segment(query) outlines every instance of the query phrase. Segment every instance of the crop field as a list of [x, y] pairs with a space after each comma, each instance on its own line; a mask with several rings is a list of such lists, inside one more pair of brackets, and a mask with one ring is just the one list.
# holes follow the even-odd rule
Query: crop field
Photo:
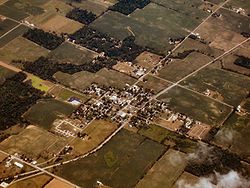
[[243, 115], [233, 114], [225, 123], [219, 131], [215, 136], [213, 143], [223, 147], [223, 148], [227, 148], [233, 152], [237, 153], [238, 154], [243, 158], [247, 159], [248, 163], [250, 160], [250, 150], [249, 145], [250, 139], [249, 135], [250, 131], [250, 118], [249, 114]]
[[47, 1], [49, 0], [41, 0], [40, 2], [37, 0], [33, 1], [33, 2], [30, 0], [8, 0], [4, 5], [8, 6], [8, 7], [16, 9], [22, 12], [24, 12], [28, 14], [35, 15], [41, 14], [45, 11], [40, 7], [37, 6], [41, 5]]
[[82, 132], [83, 134], [84, 132], [87, 136], [87, 138], [83, 140], [84, 139], [76, 138], [71, 144], [72, 148], [73, 146], [73, 151], [76, 155], [79, 154], [84, 154], [93, 149], [96, 147], [110, 135], [117, 129], [117, 125], [111, 122], [103, 120], [95, 120], [89, 124]]
[[165, 102], [169, 104], [170, 109], [171, 109], [178, 112], [183, 113], [190, 117], [194, 119], [210, 125], [218, 125], [222, 123], [223, 123], [227, 116], [231, 113], [232, 109], [229, 107], [225, 105], [206, 97], [185, 89], [177, 86], [175, 86], [167, 92], [161, 95], [158, 99]]
[[[0, 149], [11, 154], [17, 153], [26, 155], [28, 157], [37, 159], [37, 158], [41, 157], [41, 160], [51, 157], [62, 149], [62, 147], [66, 144], [64, 139], [44, 130], [38, 127], [31, 125], [27, 127], [27, 128], [17, 135], [15, 135], [11, 136], [0, 143]], [[53, 145], [55, 145], [58, 147], [53, 147]], [[49, 148], [53, 148], [53, 150], [51, 149]]]
[[[246, 39], [246, 38], [241, 35], [242, 32], [248, 32], [249, 30], [249, 19], [244, 16], [232, 12], [224, 9], [220, 9], [219, 14], [221, 14], [221, 18], [216, 18], [212, 17], [200, 27], [197, 31], [200, 35], [202, 39], [211, 44], [208, 46], [220, 49], [224, 51], [226, 51], [238, 44], [240, 42]], [[214, 33], [221, 33], [220, 37]], [[233, 20], [229, 22], [228, 20]]]
[[7, 187], [12, 188], [19, 188], [23, 187], [28, 188], [40, 188], [47, 184], [52, 178], [50, 176], [46, 175], [42, 175], [44, 174], [36, 176], [35, 176], [31, 178], [26, 179], [21, 181], [18, 181], [14, 183]]
[[29, 40], [26, 39], [22, 37], [17, 37], [2, 48], [0, 50], [0, 58], [1, 60], [9, 63], [13, 60], [33, 61], [37, 59], [38, 57], [42, 56], [46, 56], [49, 52], [48, 50], [42, 47], [37, 45]]
[[19, 24], [9, 19], [4, 19], [6, 20], [0, 21], [0, 28], [1, 28], [0, 32], [0, 36], [4, 35], [6, 33], [10, 30], [17, 26]]
[[153, 187], [172, 187], [173, 185], [182, 173], [184, 170], [186, 166], [186, 158], [185, 160], [186, 155], [185, 154], [175, 150], [169, 149], [154, 165], [147, 173], [143, 178], [136, 186], [136, 188]]
[[49, 92], [49, 93], [55, 96], [57, 100], [63, 101], [66, 102], [69, 98], [74, 97], [78, 98], [79, 99], [83, 102], [86, 102], [90, 97], [86, 95], [70, 90], [57, 85], [54, 87]]
[[248, 46], [242, 46], [233, 51], [232, 53], [228, 54], [219, 60], [215, 63], [215, 67], [219, 68], [230, 71], [234, 72], [248, 76], [250, 76], [250, 72], [248, 68], [238, 65], [237, 66], [234, 62], [240, 57], [238, 56], [242, 56], [245, 57], [250, 58], [250, 55], [248, 54], [249, 50], [250, 50]]
[[57, 48], [49, 53], [48, 57], [52, 59], [56, 60], [60, 63], [69, 63], [79, 65], [89, 62], [96, 56], [97, 56], [97, 53], [89, 50], [85, 48], [79, 48], [70, 43], [66, 42], [65, 42], [62, 44]]
[[210, 46], [203, 43], [198, 40], [194, 40], [190, 38], [189, 38], [183, 42], [171, 55], [172, 57], [177, 58], [181, 58], [182, 54], [185, 58], [185, 53], [192, 52], [196, 51], [206, 55], [210, 57], [217, 57], [223, 53], [223, 51], [215, 48], [211, 47]]
[[24, 12], [20, 11], [17, 9], [13, 7], [9, 7], [3, 4], [1, 5], [0, 6], [0, 11], [1, 15], [11, 18], [15, 20], [20, 21], [29, 16], [29, 15]]
[[64, 188], [74, 188], [74, 186], [68, 184], [58, 179], [54, 178], [54, 179], [50, 181], [47, 185], [44, 186], [44, 188], [53, 188], [57, 187]]
[[12, 77], [15, 73], [15, 72], [0, 66], [0, 85], [7, 79], [5, 78], [9, 78]]
[[110, 11], [106, 13], [93, 22], [90, 26], [102, 32], [107, 33], [121, 40], [131, 35], [135, 35], [136, 39], [136, 43], [142, 46], [149, 47], [161, 54], [165, 54], [174, 46], [169, 44], [169, 37], [178, 38], [182, 37], [188, 33], [185, 29], [181, 29], [175, 24], [175, 20], [169, 24], [166, 20], [168, 19], [160, 19], [168, 16], [168, 17], [172, 16], [173, 20], [177, 14], [175, 12], [162, 7], [155, 4], [150, 4], [143, 9], [136, 11], [128, 17], [122, 14], [115, 12]]
[[[75, 1], [71, 2], [73, 6], [78, 7], [82, 9], [87, 10], [92, 12], [96, 15], [98, 16], [107, 10], [108, 6], [108, 5], [103, 2], [102, 2], [98, 0], [86, 0], [84, 1], [79, 2]], [[70, 1], [68, 0], [63, 0], [66, 1]]]
[[196, 183], [198, 183], [199, 179], [200, 178], [192, 174], [187, 172], [183, 172], [181, 176], [178, 179], [172, 188], [179, 188], [184, 186], [184, 188], [187, 183], [191, 186], [195, 186]]
[[10, 32], [6, 35], [1, 38], [0, 41], [0, 48], [1, 48], [8, 43], [17, 37], [23, 35], [28, 29], [29, 28], [23, 25], [21, 25], [19, 26]]
[[250, 88], [250, 79], [244, 76], [226, 71], [212, 68], [205, 68], [192, 76], [181, 82], [181, 85], [185, 86], [188, 88], [193, 89], [201, 93], [205, 93], [208, 88], [211, 92], [210, 96], [221, 101], [226, 102], [226, 103], [234, 106], [237, 107], [244, 98], [246, 98], [249, 92]]
[[[165, 147], [155, 142], [149, 140], [145, 138], [134, 133], [130, 132], [126, 130], [122, 130], [105, 145], [98, 151], [94, 154], [87, 157], [71, 163], [66, 164], [60, 167], [58, 174], [65, 178], [70, 180], [74, 183], [83, 187], [95, 187], [97, 179], [105, 185], [113, 187], [132, 187], [142, 178], [145, 173], [163, 153], [165, 151]], [[151, 152], [153, 148], [154, 152]]]
[[148, 75], [143, 79], [146, 81], [140, 82], [139, 81], [138, 86], [141, 86], [145, 88], [153, 90], [154, 93], [157, 93], [166, 88], [170, 86], [171, 84], [170, 82], [163, 80], [152, 75]]
[[47, 99], [45, 100], [41, 100], [36, 104], [31, 107], [24, 115], [24, 118], [28, 120], [29, 122], [33, 124], [38, 125], [43, 128], [47, 130], [49, 130], [50, 129], [53, 122], [58, 118], [62, 116], [67, 116], [71, 114], [74, 111], [75, 107], [69, 104], [53, 99]]
[[160, 143], [168, 136], [168, 131], [164, 128], [156, 125], [150, 124], [150, 125], [146, 127], [142, 127], [138, 132], [140, 134], [151, 139]]
[[135, 64], [139, 66], [141, 66], [147, 69], [147, 70], [152, 68], [160, 61], [162, 57], [156, 54], [149, 52], [145, 51], [139, 55], [134, 61]]
[[126, 84], [130, 84], [131, 85], [136, 82], [136, 79], [124, 74], [113, 70], [109, 70], [105, 68], [102, 69], [96, 73], [92, 73], [85, 71], [79, 72], [72, 75], [60, 72], [58, 72], [54, 75], [55, 79], [64, 85], [69, 86], [78, 90], [82, 90], [89, 86], [92, 83], [97, 83], [101, 85], [110, 86], [118, 88], [124, 88]]
[[204, 65], [211, 61], [213, 59], [210, 57], [197, 52], [192, 52], [186, 57], [182, 59], [175, 59], [172, 61], [168, 63], [159, 71], [158, 76], [162, 78], [170, 81], [175, 82], [181, 79], [194, 71]]
[[73, 33], [80, 29], [80, 28], [84, 25], [80, 23], [73, 20], [72, 20], [60, 15], [56, 15], [52, 17], [44, 23], [40, 24], [38, 24], [38, 26], [46, 31], [53, 32], [53, 31], [59, 34], [64, 33], [72, 34]]

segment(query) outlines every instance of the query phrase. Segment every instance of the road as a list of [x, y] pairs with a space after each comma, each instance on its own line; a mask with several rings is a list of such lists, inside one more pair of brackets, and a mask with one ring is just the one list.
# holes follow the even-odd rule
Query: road
[[56, 175], [44, 169], [25, 161], [20, 158], [13, 155], [8, 154], [8, 153], [1, 150], [0, 149], [0, 153], [4, 154], [8, 156], [11, 156], [12, 158], [13, 159], [20, 162], [21, 163], [31, 167], [44, 173], [59, 180], [72, 186], [76, 188], [80, 187], [76, 185]]
[[[213, 63], [217, 60], [223, 57], [244, 43], [250, 40], [248, 39], [247, 39], [237, 45], [224, 53], [218, 57], [206, 64], [194, 71], [178, 81], [174, 83], [170, 86], [166, 88], [154, 96], [151, 100], [158, 98], [158, 97], [172, 88], [180, 84], [182, 81], [195, 74], [199, 71], [205, 68]], [[84, 158], [97, 151], [100, 149], [116, 135], [128, 122], [129, 120], [125, 122], [122, 125], [106, 139], [96, 147], [96, 148], [85, 154], [76, 158], [66, 161], [65, 160], [62, 164], [65, 164]], [[46, 167], [45, 168], [41, 168], [36, 165], [26, 162], [21, 159], [14, 156], [11, 156], [15, 159], [27, 165], [32, 167], [40, 172], [42, 172], [51, 176], [57, 178], [62, 181], [74, 186], [77, 187], [77, 185], [73, 184], [62, 178], [53, 174], [46, 170], [53, 167], [61, 165], [61, 164], [61, 163], [54, 164]], [[213, 13], [220, 9], [220, 8], [226, 4], [229, 0], [227, 0], [219, 6], [218, 6], [216, 10], [212, 13], [200, 24], [187, 36], [186, 36], [184, 40], [177, 45], [175, 47], [172, 51], [173, 52], [174, 51], [187, 40], [188, 37], [193, 33], [211, 17]], [[160, 61], [148, 72], [137, 80], [134, 84], [135, 85], [139, 83], [141, 81], [156, 67], [160, 65], [168, 58], [170, 54], [166, 56]], [[8, 65], [2, 62], [0, 62], [0, 66], [1, 65], [12, 70], [16, 70], [14, 71], [19, 72], [22, 71], [10, 65]], [[9, 154], [5, 152], [0, 150], [3, 153], [7, 155]], [[18, 22], [18, 23], [23, 24], [23, 23]]]

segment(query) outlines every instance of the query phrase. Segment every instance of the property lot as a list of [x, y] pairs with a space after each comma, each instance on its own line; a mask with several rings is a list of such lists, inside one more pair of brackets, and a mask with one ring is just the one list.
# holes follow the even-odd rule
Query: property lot
[[54, 75], [55, 79], [64, 85], [69, 86], [78, 90], [83, 90], [87, 87], [92, 83], [96, 83], [100, 85], [110, 86], [120, 88], [124, 88], [126, 84], [130, 84], [131, 85], [136, 82], [136, 79], [122, 73], [113, 70], [109, 70], [105, 68], [102, 69], [96, 73], [92, 73], [85, 71], [79, 72], [72, 75], [60, 72], [58, 72]]
[[0, 58], [2, 61], [10, 63], [10, 62], [14, 60], [33, 61], [37, 59], [38, 57], [42, 56], [46, 56], [49, 52], [50, 51], [22, 37], [17, 37], [2, 48], [0, 50]]
[[151, 90], [155, 93], [157, 93], [166, 88], [170, 86], [171, 84], [170, 82], [163, 80], [152, 75], [146, 75], [148, 76], [144, 77], [144, 81], [139, 82], [138, 85]]
[[38, 103], [34, 105], [24, 114], [24, 118], [28, 120], [30, 123], [38, 125], [43, 128], [47, 130], [49, 130], [50, 129], [53, 122], [58, 118], [69, 115], [74, 111], [75, 107], [66, 103], [52, 99], [47, 99], [45, 100], [41, 100], [37, 102]]
[[50, 90], [49, 93], [55, 96], [57, 100], [63, 101], [65, 102], [72, 97], [75, 97], [81, 100], [83, 103], [87, 101], [90, 97], [86, 95], [73, 91], [69, 89], [64, 88], [61, 86], [57, 85], [53, 87], [54, 88]]
[[84, 154], [95, 148], [102, 142], [117, 129], [117, 125], [114, 123], [108, 121], [102, 120], [95, 120], [89, 124], [82, 132], [83, 134], [87, 134], [86, 135], [84, 139], [76, 138], [71, 144], [72, 148], [73, 146], [73, 151], [75, 155]]
[[226, 4], [223, 6], [225, 7], [235, 11], [240, 8], [244, 9], [245, 10], [239, 12], [244, 15], [249, 15], [250, 13], [250, 7], [249, 3], [245, 3], [247, 2], [243, 0], [232, 0], [230, 1]]
[[60, 63], [69, 63], [79, 65], [89, 62], [98, 54], [83, 47], [79, 48], [72, 44], [67, 42], [62, 43], [59, 47], [52, 51], [50, 53], [48, 56], [50, 58], [56, 60]]
[[208, 67], [208, 68], [203, 69], [185, 80], [182, 82], [180, 84], [186, 87], [207, 95], [221, 101], [226, 102], [226, 103], [234, 106], [237, 107], [244, 98], [246, 98], [249, 92], [250, 88], [250, 79], [244, 76], [239, 75], [234, 73], [230, 73], [230, 72], [213, 68]]
[[[150, 167], [165, 150], [163, 146], [152, 141], [148, 140], [143, 137], [125, 130], [122, 130], [105, 145], [102, 149], [98, 151], [94, 154], [87, 157], [71, 163], [69, 163], [60, 167], [58, 174], [65, 178], [70, 180], [74, 183], [81, 186], [86, 188], [95, 186], [97, 180], [102, 182], [105, 186], [106, 185], [113, 187], [133, 187], [139, 179], [143, 177], [143, 176]], [[154, 152], [151, 152], [153, 148]]]
[[222, 123], [223, 123], [226, 118], [230, 113], [232, 110], [231, 108], [211, 99], [193, 92], [177, 86], [176, 86], [171, 89], [165, 93], [161, 95], [158, 99], [163, 101], [169, 104], [170, 109], [171, 109], [178, 112], [183, 113], [190, 117], [194, 119], [210, 125], [218, 125]]
[[184, 170], [186, 165], [186, 158], [185, 160], [186, 155], [185, 154], [175, 150], [169, 149], [154, 165], [147, 173], [139, 182], [136, 186], [136, 188], [143, 188], [148, 187], [152, 188], [163, 187], [172, 187], [173, 185]]
[[[16, 154], [14, 153], [23, 154], [28, 157], [35, 160], [43, 161], [51, 157], [62, 149], [66, 143], [66, 142], [63, 138], [56, 136], [51, 133], [44, 130], [38, 127], [31, 125], [27, 127], [27, 128], [17, 135], [11, 136], [0, 143], [0, 149], [11, 154]], [[55, 145], [57, 147], [52, 147]]]
[[164, 79], [174, 82], [178, 81], [189, 74], [196, 70], [202, 66], [206, 64], [212, 60], [212, 58], [210, 57], [197, 52], [192, 52], [189, 54], [184, 58], [182, 59], [174, 59], [163, 66], [163, 68], [159, 71], [158, 76]]

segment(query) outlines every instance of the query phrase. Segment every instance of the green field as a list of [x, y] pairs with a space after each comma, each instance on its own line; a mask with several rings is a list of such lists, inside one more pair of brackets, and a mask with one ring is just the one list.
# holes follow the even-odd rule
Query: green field
[[58, 72], [54, 75], [55, 79], [64, 85], [69, 86], [72, 88], [79, 90], [79, 91], [84, 89], [94, 82], [101, 85], [110, 86], [120, 88], [124, 88], [126, 84], [130, 84], [131, 85], [136, 82], [136, 79], [124, 74], [113, 70], [109, 70], [105, 68], [102, 69], [96, 73], [92, 73], [85, 71], [79, 72], [72, 75], [60, 72]]
[[66, 103], [52, 99], [48, 99], [46, 100], [41, 100], [36, 104], [31, 107], [24, 115], [24, 118], [28, 120], [29, 122], [33, 124], [38, 125], [43, 128], [48, 130], [52, 127], [51, 126], [55, 119], [59, 118], [61, 116], [67, 116], [71, 114], [74, 111], [75, 107]]
[[164, 79], [174, 82], [178, 81], [186, 76], [212, 60], [212, 58], [210, 57], [197, 52], [193, 52], [183, 59], [175, 59], [167, 64], [159, 71], [158, 76]]
[[89, 62], [98, 54], [87, 49], [82, 48], [80, 49], [73, 45], [73, 44], [66, 42], [62, 44], [57, 48], [49, 53], [48, 57], [52, 59], [56, 60], [60, 63], [69, 63], [78, 65], [83, 64]]
[[186, 166], [186, 155], [183, 153], [170, 149], [161, 157], [147, 173], [143, 178], [136, 186], [136, 188], [144, 188], [148, 187], [153, 188], [164, 187], [169, 188], [173, 186], [173, 185], [182, 173], [184, 170]]
[[41, 56], [46, 56], [49, 52], [50, 51], [22, 37], [17, 37], [2, 48], [0, 50], [0, 58], [1, 60], [6, 62], [10, 62], [13, 60], [33, 61], [40, 57]]
[[248, 143], [249, 145], [250, 139], [249, 135], [250, 133], [250, 115], [243, 115], [241, 116], [237, 114], [233, 114], [225, 123], [216, 135], [213, 141], [216, 144], [223, 147], [223, 148], [227, 148], [233, 152], [237, 153], [238, 154], [243, 158], [245, 158], [249, 163], [250, 161], [250, 149]]
[[59, 175], [82, 187], [90, 188], [95, 187], [97, 179], [104, 184], [113, 187], [121, 187], [119, 188], [128, 187], [134, 187], [137, 181], [143, 177], [143, 176], [158, 158], [158, 157], [162, 155], [165, 150], [163, 146], [155, 142], [148, 140], [143, 137], [125, 130], [122, 130], [105, 145], [98, 151], [94, 154], [82, 159], [64, 165], [59, 167], [58, 175]]
[[212, 68], [206, 68], [202, 70], [183, 81], [181, 84], [182, 85], [194, 90], [202, 93], [206, 91], [207, 88], [211, 91], [216, 92], [216, 93], [213, 97], [217, 99], [225, 102], [236, 107], [239, 105], [242, 100], [246, 98], [249, 92], [250, 88], [250, 79], [247, 77], [221, 70]]
[[218, 125], [222, 123], [225, 119], [230, 114], [232, 110], [231, 108], [211, 99], [193, 92], [177, 86], [175, 86], [165, 93], [161, 95], [158, 99], [167, 103], [168, 103], [170, 108], [175, 111], [186, 114], [188, 116], [194, 119], [210, 125]]

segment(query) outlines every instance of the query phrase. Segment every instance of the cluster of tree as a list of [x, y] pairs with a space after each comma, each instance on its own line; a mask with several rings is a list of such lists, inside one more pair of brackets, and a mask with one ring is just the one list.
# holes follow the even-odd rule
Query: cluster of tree
[[213, 146], [212, 150], [210, 149], [199, 156], [198, 155], [199, 158], [190, 159], [187, 166], [185, 170], [197, 176], [205, 176], [210, 174], [214, 172], [215, 171], [220, 173], [224, 173], [225, 171], [232, 170], [242, 170], [242, 164], [241, 166], [240, 158], [236, 155], [229, 152]]
[[24, 122], [22, 118], [22, 114], [26, 112], [32, 105], [36, 103], [36, 101], [42, 97], [43, 93], [43, 92], [34, 88], [30, 85], [26, 83], [22, 82], [26, 79], [26, 75], [23, 73], [18, 73], [11, 77], [12, 78], [7, 78], [5, 82], [0, 86], [0, 130], [4, 130], [16, 124], [18, 124]]
[[234, 64], [244, 67], [249, 69], [250, 67], [250, 59], [246, 57], [242, 56], [238, 56], [238, 57], [234, 62]]
[[126, 15], [128, 15], [135, 11], [138, 8], [142, 9], [143, 8], [151, 2], [150, 0], [119, 0], [116, 4], [111, 7], [110, 6], [110, 10], [116, 11]]
[[128, 37], [122, 41], [113, 38], [105, 34], [88, 27], [84, 27], [73, 34], [69, 36], [70, 39], [75, 41], [76, 43], [88, 48], [99, 53], [104, 52], [106, 56], [118, 60], [133, 61], [139, 54], [145, 50], [146, 49], [142, 47], [135, 44], [135, 37], [131, 36]]
[[33, 28], [35, 29], [30, 29], [25, 33], [23, 34], [23, 38], [24, 37], [36, 43], [41, 46], [50, 50], [52, 50], [56, 48], [62, 43], [64, 42], [64, 38], [61, 36], [59, 36], [54, 33], [46, 32], [41, 29]]
[[95, 14], [90, 11], [81, 9], [79, 8], [75, 8], [73, 9], [69, 12], [66, 15], [66, 17], [79, 22], [84, 24], [87, 25], [94, 21], [97, 18]]
[[22, 67], [23, 65], [25, 71], [29, 72], [42, 78], [42, 79], [56, 81], [53, 79], [53, 75], [57, 72], [60, 71], [65, 73], [72, 74], [82, 71], [88, 71], [94, 73], [105, 67], [110, 68], [117, 63], [117, 61], [107, 57], [96, 57], [93, 61], [79, 65], [72, 64], [66, 63], [60, 63], [55, 60], [49, 59], [45, 57], [40, 57], [40, 58], [33, 62], [24, 61], [18, 60], [12, 62], [15, 63], [22, 64]]

